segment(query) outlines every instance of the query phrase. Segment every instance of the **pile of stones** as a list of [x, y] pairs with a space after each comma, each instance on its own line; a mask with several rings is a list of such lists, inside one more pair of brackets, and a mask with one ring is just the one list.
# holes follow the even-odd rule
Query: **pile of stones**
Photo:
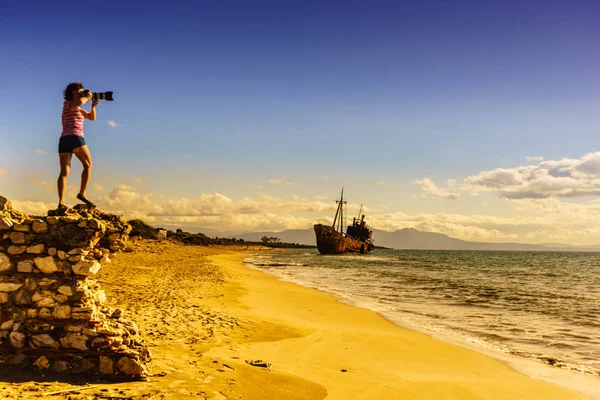
[[123, 217], [106, 213], [80, 205], [59, 215], [54, 211], [49, 211], [47, 217], [33, 217], [13, 209], [10, 202], [0, 195], [0, 363], [72, 374], [76, 373], [99, 374], [112, 379], [144, 379], [148, 373], [150, 354], [140, 337], [135, 322], [124, 319], [122, 310], [105, 306], [106, 297], [94, 277], [116, 252], [125, 249], [131, 227]]

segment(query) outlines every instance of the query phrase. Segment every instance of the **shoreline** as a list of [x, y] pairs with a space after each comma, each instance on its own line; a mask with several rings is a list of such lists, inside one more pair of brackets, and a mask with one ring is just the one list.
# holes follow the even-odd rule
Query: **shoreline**
[[[583, 399], [588, 398], [574, 391], [523, 375], [497, 359], [435, 339], [428, 335], [400, 327], [373, 311], [343, 303], [330, 294], [281, 280], [263, 271], [247, 267], [242, 259], [259, 252], [261, 248], [187, 246], [171, 242], [141, 241], [132, 251], [121, 253], [96, 276], [100, 287], [106, 292], [107, 306], [117, 307], [139, 326], [141, 337], [152, 353], [149, 378], [145, 381], [112, 382], [96, 377], [10, 369], [0, 370], [0, 397], [8, 399], [34, 398], [56, 393], [55, 398], [78, 400], [98, 398], [144, 399], [148, 398], [221, 400], [226, 399], [296, 400], [347, 399], [514, 399], [518, 398]], [[262, 367], [248, 364], [246, 360], [263, 360]]]
[[564, 368], [552, 367], [535, 359], [523, 357], [479, 344], [475, 342], [470, 342], [461, 337], [453, 336], [447, 333], [428, 329], [385, 313], [385, 310], [378, 310], [370, 304], [344, 297], [338, 293], [322, 288], [290, 279], [286, 279], [254, 265], [250, 261], [244, 263], [246, 267], [274, 277], [279, 281], [289, 283], [303, 287], [309, 290], [315, 290], [333, 297], [343, 304], [367, 310], [377, 314], [397, 327], [420, 333], [428, 336], [435, 340], [466, 349], [499, 360], [515, 371], [536, 380], [539, 380], [560, 386], [577, 392], [594, 400], [600, 400], [600, 377], [580, 371]]
[[588, 397], [569, 389], [524, 375], [497, 359], [463, 347], [437, 340], [428, 335], [401, 327], [386, 319], [378, 313], [341, 302], [331, 294], [287, 282], [265, 272], [245, 266], [242, 260], [247, 254], [217, 256], [211, 260], [224, 269], [234, 282], [245, 289], [245, 293], [236, 300], [243, 309], [252, 311], [248, 316], [280, 324], [297, 333], [287, 337], [268, 341], [245, 343], [231, 348], [215, 347], [207, 354], [235, 362], [235, 356], [241, 353], [273, 363], [272, 371], [296, 376], [322, 386], [327, 390], [328, 398], [409, 398], [422, 399], [446, 397], [499, 399], [510, 398], [584, 399]]

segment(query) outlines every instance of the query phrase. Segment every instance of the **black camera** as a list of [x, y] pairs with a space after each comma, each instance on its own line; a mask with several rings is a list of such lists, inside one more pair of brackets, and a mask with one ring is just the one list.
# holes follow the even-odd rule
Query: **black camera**
[[[96, 100], [100, 100], [113, 101], [113, 93], [112, 91], [108, 91], [106, 92], [101, 92], [95, 93], [97, 92], [92, 92], [92, 99]], [[84, 90], [82, 93], [84, 96], [88, 94], [89, 94], [90, 90]]]

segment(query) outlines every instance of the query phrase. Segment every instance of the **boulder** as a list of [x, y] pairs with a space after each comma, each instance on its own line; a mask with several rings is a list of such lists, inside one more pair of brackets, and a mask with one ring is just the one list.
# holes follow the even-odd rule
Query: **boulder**
[[72, 266], [73, 273], [77, 275], [86, 275], [95, 274], [101, 269], [101, 265], [98, 261], [94, 260], [81, 260], [76, 264]]
[[113, 374], [113, 362], [111, 358], [104, 356], [100, 356], [99, 359], [99, 372], [102, 374], [108, 375]]
[[10, 234], [10, 238], [13, 244], [25, 244], [25, 234], [22, 232], [13, 232]]
[[34, 220], [32, 224], [32, 228], [34, 232], [39, 233], [46, 233], [48, 230], [48, 224], [45, 222], [41, 220]]
[[21, 283], [1, 282], [0, 283], [0, 292], [13, 292], [21, 288], [24, 285]]
[[0, 272], [4, 272], [10, 270], [13, 266], [13, 264], [9, 257], [4, 254], [5, 253], [0, 252]]
[[34, 259], [34, 262], [38, 269], [44, 273], [53, 273], [58, 271], [58, 268], [52, 256], [47, 256], [49, 257], [38, 257]]
[[11, 211], [12, 209], [12, 205], [10, 201], [6, 198], [2, 196], [0, 196], [0, 212], [4, 212]]
[[38, 245], [34, 245], [27, 247], [27, 253], [32, 254], [41, 254], [43, 253], [45, 249], [45, 245], [43, 244], [36, 244]]
[[0, 231], [3, 230], [7, 230], [12, 228], [14, 224], [13, 223], [11, 219], [3, 216], [0, 216]]
[[16, 348], [20, 349], [24, 347], [26, 343], [26, 336], [23, 332], [15, 331], [11, 333], [9, 337], [11, 345]]

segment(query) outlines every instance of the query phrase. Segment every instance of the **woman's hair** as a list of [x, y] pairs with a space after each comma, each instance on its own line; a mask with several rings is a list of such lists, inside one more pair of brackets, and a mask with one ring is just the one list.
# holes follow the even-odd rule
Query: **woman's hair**
[[67, 102], [72, 100], [72, 92], [76, 90], [82, 89], [85, 86], [80, 82], [73, 82], [68, 84], [63, 93], [64, 94], [64, 98]]

